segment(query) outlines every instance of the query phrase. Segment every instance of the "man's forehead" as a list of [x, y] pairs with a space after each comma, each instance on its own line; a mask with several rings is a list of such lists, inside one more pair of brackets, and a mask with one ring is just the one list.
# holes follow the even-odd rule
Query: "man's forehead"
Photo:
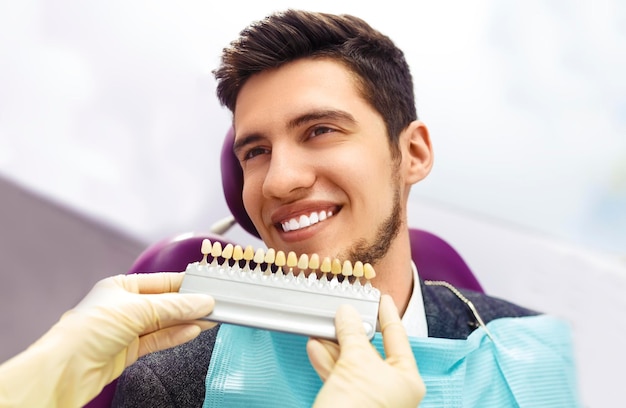
[[[305, 67], [301, 72], [296, 64], [281, 77], [281, 71], [275, 70], [268, 75], [259, 74], [244, 86], [238, 97], [233, 117], [233, 124], [237, 139], [252, 134], [266, 134], [277, 131], [290, 131], [300, 126], [316, 121], [324, 121], [341, 126], [355, 126], [364, 115], [377, 114], [358, 90], [351, 75], [347, 74], [342, 65], [327, 61], [319, 69], [312, 72]], [[341, 71], [336, 71], [338, 65]], [[316, 64], [321, 61], [312, 61]]]
[[242, 110], [253, 108], [262, 110], [261, 101], [266, 103], [279, 102], [289, 96], [289, 104], [295, 96], [302, 94], [304, 99], [312, 92], [316, 97], [325, 93], [342, 92], [362, 97], [360, 90], [360, 84], [355, 75], [345, 64], [329, 58], [304, 58], [286, 63], [278, 67], [269, 69], [256, 73], [249, 77], [239, 89], [234, 108], [235, 119], [240, 115]]

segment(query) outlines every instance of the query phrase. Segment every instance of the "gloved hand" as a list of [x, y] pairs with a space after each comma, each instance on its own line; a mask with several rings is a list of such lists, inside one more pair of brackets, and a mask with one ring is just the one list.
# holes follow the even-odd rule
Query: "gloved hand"
[[379, 309], [379, 319], [382, 332], [386, 360], [382, 358], [366, 337], [359, 314], [355, 309], [347, 305], [340, 307], [335, 318], [335, 323], [339, 345], [329, 340], [309, 339], [306, 347], [312, 365], [325, 383], [316, 397], [314, 407], [360, 407], [413, 408], [417, 407], [425, 395], [426, 389], [419, 372], [405, 331], [392, 298], [383, 294]]
[[178, 291], [183, 279], [184, 273], [156, 273], [152, 274], [120, 275], [101, 280], [75, 308], [65, 313], [58, 322], [41, 338], [24, 352], [0, 366], [0, 406], [36, 407], [41, 406], [80, 407], [87, 403], [101, 391], [103, 387], [119, 376], [126, 367], [136, 361], [142, 355], [181, 344], [194, 338], [204, 329], [212, 327], [215, 323], [194, 320], [211, 313], [214, 305], [214, 299], [208, 295], [169, 293]]

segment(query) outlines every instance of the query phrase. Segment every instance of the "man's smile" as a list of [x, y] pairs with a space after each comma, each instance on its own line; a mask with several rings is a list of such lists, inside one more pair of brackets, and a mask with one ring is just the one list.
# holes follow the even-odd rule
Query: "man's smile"
[[334, 214], [332, 210], [324, 210], [320, 211], [312, 212], [309, 215], [303, 214], [298, 217], [291, 218], [287, 220], [280, 223], [283, 232], [295, 231], [300, 229], [305, 228], [323, 221], [333, 216]]

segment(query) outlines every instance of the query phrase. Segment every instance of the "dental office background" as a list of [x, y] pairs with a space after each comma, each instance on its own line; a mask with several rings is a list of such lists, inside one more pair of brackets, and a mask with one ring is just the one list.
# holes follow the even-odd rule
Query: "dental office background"
[[[435, 166], [430, 176], [412, 189], [409, 212], [410, 225], [435, 232], [452, 244], [469, 263], [488, 293], [570, 320], [577, 350], [581, 396], [585, 406], [609, 406], [620, 400], [618, 367], [626, 365], [621, 343], [626, 327], [626, 65], [626, 3], [618, 1], [420, 1], [412, 2], [310, 1], [236, 2], [119, 0], [89, 2], [65, 0], [19, 1], [1, 0], [0, 5], [0, 219], [0, 361], [4, 361], [36, 339], [102, 277], [124, 272], [148, 244], [184, 232], [209, 230], [214, 223], [229, 215], [221, 190], [219, 152], [231, 115], [217, 103], [212, 71], [218, 64], [220, 51], [247, 23], [287, 7], [358, 15], [392, 38], [405, 52], [414, 76], [418, 114], [429, 128], [435, 153]], [[236, 226], [226, 235], [244, 244], [263, 245]]]

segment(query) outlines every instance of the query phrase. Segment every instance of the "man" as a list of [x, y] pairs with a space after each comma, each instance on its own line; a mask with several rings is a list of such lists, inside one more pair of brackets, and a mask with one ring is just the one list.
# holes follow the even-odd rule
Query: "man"
[[[247, 213], [267, 246], [281, 250], [369, 262], [374, 265], [377, 275], [373, 283], [382, 293], [391, 295], [409, 336], [464, 339], [479, 325], [462, 299], [467, 298], [473, 302], [485, 322], [502, 317], [530, 316], [536, 313], [501, 300], [470, 292], [459, 293], [444, 287], [423, 285], [411, 260], [406, 210], [410, 187], [427, 176], [433, 164], [432, 148], [427, 127], [417, 118], [411, 75], [403, 54], [389, 39], [358, 18], [290, 10], [272, 15], [244, 29], [240, 37], [224, 50], [221, 66], [215, 71], [220, 101], [232, 111], [235, 134], [234, 152], [241, 164], [244, 177], [243, 200]], [[127, 370], [120, 380], [115, 402], [121, 406], [200, 406], [205, 396], [205, 378], [219, 328], [204, 333], [191, 343], [144, 358]]]

